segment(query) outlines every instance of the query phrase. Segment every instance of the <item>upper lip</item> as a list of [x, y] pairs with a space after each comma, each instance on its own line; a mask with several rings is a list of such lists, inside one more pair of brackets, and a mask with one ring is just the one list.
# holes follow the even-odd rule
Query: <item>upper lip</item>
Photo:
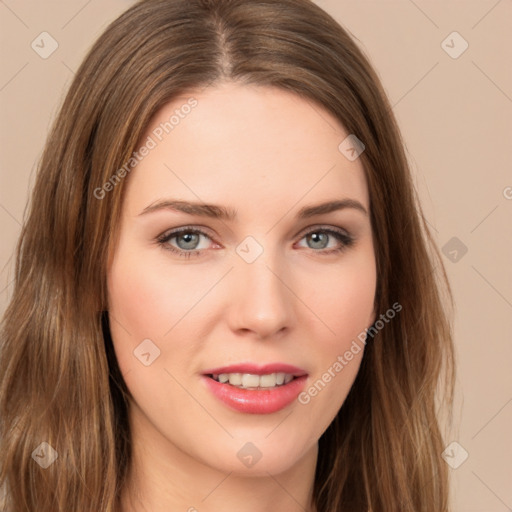
[[283, 363], [271, 363], [260, 365], [253, 363], [240, 363], [221, 367], [214, 368], [203, 371], [203, 375], [214, 375], [236, 373], [244, 373], [258, 375], [277, 373], [283, 373], [290, 374], [296, 377], [307, 375], [306, 371], [296, 366]]

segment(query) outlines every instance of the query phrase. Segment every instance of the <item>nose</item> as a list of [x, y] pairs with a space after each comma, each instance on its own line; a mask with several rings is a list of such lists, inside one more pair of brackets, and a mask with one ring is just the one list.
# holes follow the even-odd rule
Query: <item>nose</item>
[[278, 335], [292, 327], [293, 315], [293, 296], [290, 283], [290, 273], [286, 271], [284, 262], [280, 261], [265, 250], [254, 262], [248, 263], [241, 258], [236, 264], [232, 276], [234, 283], [230, 296], [228, 310], [228, 317], [232, 330], [239, 333], [250, 333], [258, 339], [269, 339]]

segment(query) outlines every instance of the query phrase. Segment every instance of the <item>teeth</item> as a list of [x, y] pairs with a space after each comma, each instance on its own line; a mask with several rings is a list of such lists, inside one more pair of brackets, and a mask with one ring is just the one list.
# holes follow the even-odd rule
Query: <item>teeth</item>
[[292, 381], [294, 377], [290, 374], [280, 373], [275, 373], [262, 375], [235, 373], [226, 374], [212, 375], [213, 379], [221, 383], [228, 383], [233, 386], [239, 387], [244, 389], [267, 388], [272, 388], [286, 384]]
[[[259, 375], [247, 374], [243, 374], [242, 377], [242, 387], [247, 388], [254, 388], [259, 386], [260, 384], [260, 377]], [[230, 379], [230, 383], [231, 385], [231, 381]]]
[[[263, 387], [272, 387], [276, 386], [277, 382], [277, 379], [275, 374], [270, 374], [268, 375], [263, 375], [259, 376], [260, 377], [256, 379], [256, 385], [252, 387], [254, 387], [258, 386]], [[244, 381], [244, 386], [245, 384], [245, 379]], [[253, 376], [253, 377], [257, 377], [258, 376]]]
[[234, 373], [232, 374], [228, 374], [228, 378], [229, 382], [231, 385], [240, 386], [242, 385], [242, 374], [240, 373]]

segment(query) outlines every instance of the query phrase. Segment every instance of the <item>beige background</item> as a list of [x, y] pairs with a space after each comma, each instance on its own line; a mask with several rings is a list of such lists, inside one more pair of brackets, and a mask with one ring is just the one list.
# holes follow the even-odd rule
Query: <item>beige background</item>
[[[332, 14], [357, 39], [379, 73], [401, 127], [425, 212], [445, 253], [445, 261], [457, 302], [456, 341], [458, 356], [457, 425], [446, 441], [460, 443], [449, 449], [447, 459], [455, 466], [466, 450], [469, 456], [457, 469], [452, 469], [454, 512], [504, 512], [512, 509], [512, 394], [511, 360], [512, 306], [512, 72], [512, 4], [511, 0], [471, 1], [363, 1], [317, 0], [318, 4]], [[131, 1], [111, 0], [36, 1], [0, 0], [1, 34], [0, 104], [2, 108], [0, 194], [0, 315], [4, 311], [11, 292], [13, 272], [12, 255], [20, 229], [27, 197], [33, 182], [36, 162], [41, 153], [48, 127], [87, 48], [113, 18], [130, 5]], [[30, 46], [46, 30], [60, 45], [52, 55], [44, 60]], [[469, 46], [457, 59], [450, 57], [461, 50], [465, 40]], [[455, 236], [460, 247], [445, 244]], [[468, 248], [461, 258], [460, 243]], [[456, 30], [464, 40], [450, 34]]]

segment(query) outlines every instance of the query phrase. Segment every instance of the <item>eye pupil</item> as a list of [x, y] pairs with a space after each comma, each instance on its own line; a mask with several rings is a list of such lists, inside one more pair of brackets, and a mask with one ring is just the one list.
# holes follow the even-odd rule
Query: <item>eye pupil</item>
[[314, 241], [312, 242], [315, 244], [319, 243], [320, 246], [316, 246], [313, 248], [318, 248], [322, 249], [326, 247], [327, 244], [328, 234], [319, 232], [310, 233], [309, 238]]
[[[177, 236], [177, 242], [178, 246], [182, 249], [194, 249], [198, 242], [199, 238], [199, 234], [195, 233], [187, 233]], [[187, 239], [185, 241], [185, 246], [184, 246], [178, 242], [183, 239]]]

